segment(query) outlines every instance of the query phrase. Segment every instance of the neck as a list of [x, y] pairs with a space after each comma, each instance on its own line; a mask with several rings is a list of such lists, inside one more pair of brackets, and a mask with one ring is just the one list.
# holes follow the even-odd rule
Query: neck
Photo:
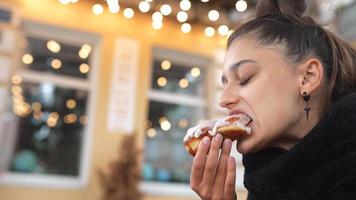
[[273, 146], [287, 150], [291, 149], [291, 148], [304, 138], [319, 121], [320, 120], [318, 115], [317, 114], [316, 110], [312, 110], [309, 112], [309, 116], [307, 120], [305, 111], [302, 113], [303, 115], [295, 124], [290, 130], [286, 131], [286, 133]]

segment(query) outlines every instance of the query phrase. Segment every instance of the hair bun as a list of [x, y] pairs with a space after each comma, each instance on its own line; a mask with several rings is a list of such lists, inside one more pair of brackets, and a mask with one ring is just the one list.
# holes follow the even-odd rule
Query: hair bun
[[290, 19], [293, 19], [299, 21], [302, 17], [307, 8], [307, 6], [305, 0], [259, 0], [258, 5], [257, 3], [257, 8], [256, 17], [260, 17], [268, 15], [277, 14], [282, 15]]

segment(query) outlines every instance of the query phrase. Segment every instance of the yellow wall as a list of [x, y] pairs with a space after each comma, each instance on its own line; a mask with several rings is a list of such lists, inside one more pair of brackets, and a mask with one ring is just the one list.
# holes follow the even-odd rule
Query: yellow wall
[[[99, 81], [96, 110], [96, 124], [94, 125], [92, 151], [92, 158], [90, 178], [88, 186], [82, 189], [74, 190], [58, 190], [38, 188], [28, 188], [4, 186], [0, 186], [0, 200], [20, 200], [24, 199], [49, 200], [92, 200], [100, 199], [101, 192], [97, 177], [97, 170], [105, 168], [111, 159], [116, 157], [118, 147], [121, 138], [121, 134], [109, 134], [106, 128], [107, 107], [110, 84], [112, 59], [114, 39], [119, 36], [130, 37], [137, 39], [140, 43], [140, 73], [138, 79], [139, 81], [137, 91], [137, 106], [138, 114], [136, 120], [137, 133], [140, 135], [139, 140], [139, 144], [143, 143], [144, 124], [147, 110], [147, 104], [146, 93], [148, 89], [151, 59], [151, 50], [153, 46], [159, 46], [193, 53], [209, 57], [212, 57], [215, 49], [224, 46], [224, 40], [217, 36], [213, 38], [208, 38], [204, 36], [202, 27], [193, 26], [193, 31], [187, 35], [180, 32], [178, 23], [172, 20], [165, 21], [163, 29], [158, 31], [152, 29], [150, 16], [137, 13], [134, 18], [129, 20], [122, 17], [122, 13], [114, 15], [107, 12], [99, 17], [91, 13], [91, 6], [94, 1], [82, 0], [78, 3], [65, 6], [60, 4], [57, 0], [0, 0], [0, 3], [6, 3], [15, 7], [20, 11], [23, 19], [35, 21], [98, 34], [101, 36], [102, 44], [101, 61], [99, 73]], [[159, 200], [168, 199], [167, 197], [148, 197], [144, 199], [151, 200]], [[184, 200], [179, 198], [169, 197], [169, 199], [175, 200]], [[241, 194], [241, 199], [245, 199], [245, 194]]]

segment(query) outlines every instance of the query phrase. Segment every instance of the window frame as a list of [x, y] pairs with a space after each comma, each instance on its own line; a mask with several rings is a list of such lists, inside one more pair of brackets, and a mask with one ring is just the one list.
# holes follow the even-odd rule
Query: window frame
[[91, 165], [92, 140], [95, 121], [96, 98], [98, 91], [99, 70], [101, 46], [100, 36], [92, 33], [89, 33], [48, 24], [43, 24], [31, 21], [24, 21], [24, 27], [26, 36], [33, 36], [45, 39], [53, 39], [65, 43], [81, 45], [89, 42], [93, 47], [92, 53], [89, 61], [91, 69], [86, 79], [69, 77], [63, 75], [59, 75], [20, 68], [15, 68], [13, 74], [19, 74], [25, 82], [27, 81], [33, 83], [51, 83], [59, 87], [74, 89], [84, 90], [89, 93], [86, 108], [86, 114], [88, 117], [88, 123], [84, 126], [80, 156], [79, 172], [77, 177], [62, 175], [33, 174], [5, 171], [0, 176], [0, 184], [3, 185], [24, 186], [33, 187], [56, 188], [65, 188], [69, 189], [82, 188], [88, 184]]
[[[208, 73], [209, 74], [211, 60], [208, 58], [190, 53], [179, 51], [158, 47], [153, 47], [151, 65], [151, 71], [149, 79], [148, 99], [147, 97], [148, 102], [153, 101], [163, 103], [168, 103], [177, 105], [192, 106], [205, 109], [205, 113], [209, 115], [208, 107], [209, 103], [207, 96], [198, 98], [195, 96], [190, 95], [164, 91], [160, 91], [152, 87], [153, 70], [154, 60], [163, 60], [167, 59], [176, 64], [184, 66], [191, 66], [192, 68], [195, 66], [201, 66], [205, 71], [204, 85], [208, 85], [204, 89], [208, 91], [209, 87]], [[181, 183], [166, 183], [155, 181], [148, 181], [144, 180], [139, 184], [140, 191], [145, 194], [152, 195], [172, 196], [172, 195], [184, 197], [198, 197], [195, 192], [192, 191], [189, 184]], [[183, 149], [183, 143], [182, 146]]]

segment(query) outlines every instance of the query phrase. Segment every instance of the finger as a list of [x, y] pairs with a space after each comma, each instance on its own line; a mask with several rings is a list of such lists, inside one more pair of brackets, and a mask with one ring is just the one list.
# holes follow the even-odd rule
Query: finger
[[190, 180], [190, 183], [192, 188], [195, 187], [200, 184], [203, 174], [206, 160], [206, 156], [209, 150], [210, 142], [210, 138], [208, 137], [204, 137], [200, 143], [198, 149], [197, 153], [194, 158], [193, 160], [192, 169]]
[[214, 179], [215, 179], [216, 171], [218, 163], [219, 153], [223, 138], [222, 135], [218, 134], [213, 138], [211, 144], [207, 158], [204, 171], [202, 182], [202, 184], [207, 185], [213, 185]]
[[218, 165], [217, 172], [214, 184], [216, 193], [221, 194], [223, 194], [224, 190], [225, 181], [227, 172], [227, 166], [228, 158], [230, 154], [232, 143], [233, 142], [229, 139], [225, 139], [227, 140], [224, 140], [222, 149]]
[[236, 163], [234, 158], [230, 156], [228, 159], [227, 165], [227, 174], [225, 182], [224, 194], [227, 196], [230, 196], [235, 194], [235, 190], [236, 172]]

